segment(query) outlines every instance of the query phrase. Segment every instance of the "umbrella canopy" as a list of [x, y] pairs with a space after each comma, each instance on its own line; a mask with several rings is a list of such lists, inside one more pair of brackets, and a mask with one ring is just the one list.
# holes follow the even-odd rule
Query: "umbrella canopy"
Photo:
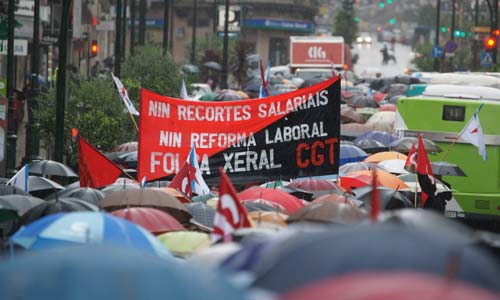
[[[392, 142], [389, 146], [389, 147], [392, 151], [396, 151], [406, 153], [408, 153], [413, 145], [414, 145], [417, 150], [418, 148], [418, 139], [414, 137], [405, 137]], [[437, 153], [442, 152], [442, 149], [432, 141], [428, 139], [422, 139], [427, 153]]]
[[340, 148], [339, 161], [339, 165], [342, 165], [348, 163], [362, 161], [369, 156], [368, 155], [365, 151], [364, 151], [358, 147], [353, 145], [342, 145], [341, 143]]
[[320, 196], [312, 201], [313, 204], [326, 203], [341, 203], [349, 205], [354, 207], [358, 207], [363, 202], [360, 202], [352, 197], [348, 197], [346, 193], [346, 195], [332, 194], [326, 194]]
[[[421, 192], [421, 187], [419, 183], [418, 184], [417, 175], [414, 173], [407, 173], [409, 174], [404, 174], [397, 177], [406, 183], [405, 184], [408, 186], [407, 190], [413, 192], [418, 191], [416, 192]], [[438, 193], [445, 192], [451, 192], [452, 190], [445, 184], [441, 181], [435, 178], [436, 186], [436, 190]]]
[[217, 92], [218, 94], [218, 95], [215, 100], [218, 101], [228, 101], [241, 100], [245, 98], [241, 95], [241, 94], [234, 90], [221, 90]]
[[208, 61], [203, 64], [203, 66], [209, 69], [216, 70], [216, 71], [220, 71], [222, 70], [222, 66], [218, 63], [213, 61]]
[[373, 130], [384, 131], [390, 131], [394, 130], [394, 125], [396, 114], [395, 112], [391, 111], [379, 111], [368, 119], [365, 124]]
[[358, 108], [357, 107], [356, 112], [360, 114], [367, 120], [374, 114], [378, 112], [378, 110], [377, 108], [369, 107], [361, 107], [363, 108]]
[[277, 204], [281, 206], [285, 209], [287, 214], [291, 214], [305, 205], [297, 198], [281, 190], [277, 189], [271, 189], [259, 187], [252, 187], [238, 194], [240, 201], [255, 201], [264, 200], [268, 202]]
[[343, 189], [340, 187], [333, 181], [325, 179], [311, 178], [305, 178], [307, 179], [295, 180], [286, 186], [288, 187], [295, 188], [308, 192], [329, 191], [343, 193]]
[[364, 117], [359, 113], [354, 110], [355, 109], [349, 108], [345, 108], [341, 110], [341, 120], [346, 123], [364, 123], [365, 121]]
[[368, 132], [372, 129], [363, 124], [355, 123], [349, 123], [345, 124], [341, 124], [341, 135], [344, 136], [357, 136], [364, 133]]
[[26, 225], [46, 216], [62, 212], [89, 211], [98, 211], [99, 208], [87, 202], [74, 198], [59, 198], [56, 200], [48, 200], [32, 208], [22, 215], [21, 219], [19, 221], [19, 225]]
[[[415, 206], [412, 201], [399, 192], [388, 188], [382, 187], [377, 187], [377, 191], [379, 195], [380, 203], [380, 207], [384, 210], [390, 210], [404, 208], [411, 208]], [[366, 186], [355, 189], [351, 191], [355, 195], [356, 199], [364, 203], [360, 206], [367, 208], [371, 206], [373, 187], [371, 186]]]
[[6, 261], [0, 265], [0, 275], [3, 279], [0, 283], [3, 297], [7, 299], [23, 299], [27, 300], [42, 299], [64, 299], [68, 300], [89, 299], [98, 300], [121, 299], [154, 299], [197, 300], [241, 300], [246, 299], [244, 292], [232, 286], [226, 278], [214, 271], [187, 264], [182, 264], [172, 259], [166, 260], [132, 249], [94, 245], [86, 245], [69, 250], [63, 249], [51, 250], [20, 257], [14, 260]]
[[396, 105], [391, 103], [386, 103], [388, 104], [384, 104], [379, 107], [379, 111], [390, 111], [395, 112], [397, 110], [397, 106]]
[[129, 142], [122, 144], [114, 146], [111, 150], [111, 152], [128, 152], [137, 151], [138, 149], [138, 142], [132, 141], [134, 142]]
[[121, 155], [119, 156], [117, 161], [114, 162], [116, 162], [123, 166], [124, 168], [128, 168], [135, 169], [137, 166], [138, 155], [138, 151], [133, 151], [129, 152], [125, 152]]
[[215, 101], [218, 95], [217, 93], [208, 93], [206, 94], [201, 96], [199, 100], [202, 101]]
[[457, 165], [444, 161], [438, 161], [436, 162], [431, 162], [431, 164], [432, 170], [434, 175], [438, 175], [457, 176], [466, 176], [465, 172]]
[[437, 232], [405, 228], [400, 226], [385, 224], [376, 225], [371, 224], [364, 226], [360, 226], [329, 228], [323, 231], [291, 235], [263, 249], [261, 254], [255, 260], [253, 270], [255, 277], [252, 286], [278, 292], [285, 292], [299, 286], [332, 276], [338, 276], [356, 272], [372, 270], [378, 272], [385, 270], [393, 272], [397, 270], [423, 272], [440, 276], [448, 266], [455, 253], [460, 256], [455, 278], [499, 291], [498, 279], [500, 275], [500, 271], [494, 258], [480, 248], [472, 245], [463, 244], [463, 240]]
[[139, 183], [137, 181], [126, 178], [118, 178], [114, 183], [101, 188], [101, 190], [105, 195], [109, 194], [113, 192], [131, 189], [140, 189], [141, 187]]
[[215, 215], [215, 209], [202, 202], [197, 202], [193, 203], [190, 203], [184, 204], [185, 206], [188, 210], [195, 222], [199, 223], [207, 227], [212, 228], [213, 228], [213, 224]]
[[169, 187], [159, 187], [157, 188], [153, 188], [167, 193], [177, 198], [180, 202], [185, 203], [190, 203], [192, 202], [187, 195], [173, 188]]
[[168, 248], [170, 252], [179, 257], [187, 257], [210, 247], [211, 243], [209, 235], [207, 233], [192, 231], [178, 231], [174, 232], [169, 232], [162, 234], [157, 237], [164, 246]]
[[188, 258], [187, 260], [188, 264], [215, 268], [222, 263], [221, 262], [241, 248], [240, 244], [232, 242], [228, 242], [226, 243], [216, 244], [207, 249], [206, 249], [195, 254]]
[[123, 208], [130, 207], [151, 207], [156, 208], [168, 213], [175, 218], [181, 223], [187, 223], [191, 217], [191, 215], [180, 201], [173, 196], [163, 191], [151, 189], [125, 189], [108, 194], [101, 202], [101, 207], [108, 211], [112, 211]]
[[322, 203], [312, 203], [291, 214], [287, 220], [288, 223], [309, 221], [316, 222], [321, 222], [341, 224], [346, 225], [359, 223], [367, 218], [367, 213], [354, 206], [342, 203], [333, 203], [326, 202]]
[[158, 240], [148, 232], [142, 228], [124, 219], [115, 217], [109, 214], [97, 212], [75, 212], [73, 213], [60, 213], [51, 215], [23, 227], [10, 238], [11, 243], [32, 251], [63, 247], [73, 246], [81, 244], [98, 244], [125, 247], [140, 250], [161, 257], [169, 258], [172, 257], [168, 250], [161, 245]]
[[194, 196], [191, 200], [193, 201], [191, 202], [203, 202], [205, 203], [210, 199], [215, 197], [216, 196], [211, 193], [209, 193], [207, 194]]
[[378, 163], [382, 161], [393, 159], [396, 159], [405, 160], [406, 162], [407, 156], [401, 153], [393, 151], [385, 151], [383, 152], [376, 153], [372, 155], [371, 155], [364, 160], [366, 162]]
[[78, 175], [70, 168], [62, 163], [50, 160], [36, 160], [29, 163], [29, 173], [32, 174], [44, 176], [50, 176], [71, 177], [78, 177]]
[[153, 208], [143, 207], [132, 207], [113, 211], [111, 214], [117, 217], [125, 219], [144, 228], [150, 232], [154, 234], [159, 234], [171, 231], [181, 231], [185, 229], [177, 220], [168, 214], [162, 211]]
[[[404, 189], [408, 187], [403, 180], [394, 175], [384, 171], [377, 171], [376, 173], [377, 179], [379, 184], [383, 186], [391, 189], [396, 190]], [[360, 186], [363, 186], [372, 183], [373, 171], [357, 171], [343, 175], [340, 180], [341, 182], [341, 186], [343, 186], [342, 179], [347, 180], [348, 178], [353, 179], [357, 179], [361, 182], [367, 183]], [[368, 183], [365, 179], [365, 177], [369, 177], [370, 181]]]
[[386, 146], [389, 146], [393, 141], [397, 140], [397, 136], [394, 135], [390, 133], [382, 131], [371, 131], [361, 135], [355, 139], [356, 142], [363, 139], [375, 140], [379, 142], [380, 142]]
[[52, 194], [45, 198], [48, 200], [59, 198], [76, 198], [86, 202], [88, 202], [94, 205], [99, 206], [101, 201], [106, 195], [101, 191], [93, 188], [83, 187], [85, 188], [75, 188], [62, 190]]
[[49, 194], [55, 191], [60, 190], [64, 190], [63, 186], [47, 178], [43, 177], [33, 176], [29, 176], [28, 190], [31, 195], [43, 198]]
[[11, 220], [23, 215], [32, 208], [45, 202], [38, 198], [33, 197], [28, 195], [21, 195], [13, 194], [9, 195], [0, 196], [0, 222]]
[[370, 107], [374, 108], [378, 107], [378, 103], [373, 99], [373, 97], [362, 95], [355, 95], [349, 99], [350, 103], [349, 104], [356, 107]]
[[399, 271], [397, 272], [387, 272], [365, 272], [353, 274], [332, 278], [327, 278], [298, 288], [283, 295], [280, 299], [295, 300], [311, 299], [322, 300], [332, 299], [355, 300], [371, 300], [375, 299], [394, 300], [412, 300], [419, 299], [452, 300], [464, 300], [475, 299], [480, 300], [495, 299], [500, 297], [492, 291], [488, 290], [463, 282], [451, 280], [445, 277], [423, 273]]
[[0, 196], [9, 195], [13, 194], [14, 195], [27, 195], [29, 196], [30, 194], [15, 186], [9, 185], [0, 185]]
[[287, 181], [280, 180], [276, 181], [272, 181], [261, 184], [260, 186], [266, 188], [276, 188], [284, 186], [286, 186], [291, 182]]
[[[272, 204], [272, 203], [261, 201], [244, 201], [243, 203], [248, 212], [256, 212], [254, 211], [261, 212], [275, 212], [278, 210], [278, 207], [281, 208], [283, 207], [280, 204], [277, 208], [277, 206]], [[282, 213], [285, 211], [284, 207], [283, 209], [279, 209]]]
[[373, 169], [385, 171], [382, 167], [374, 163], [366, 162], [362, 161], [364, 162], [360, 162], [348, 163], [343, 165], [339, 167], [339, 173], [341, 174], [345, 174], [357, 171], [368, 170], [373, 170]]
[[382, 143], [376, 140], [368, 139], [363, 139], [359, 140], [354, 144], [358, 147], [368, 153], [373, 153], [380, 152], [388, 150], [388, 147], [387, 147]]
[[265, 211], [253, 211], [249, 212], [249, 216], [252, 221], [256, 227], [261, 228], [278, 228], [287, 226], [286, 219], [287, 221], [288, 216], [282, 213]]
[[390, 160], [385, 160], [378, 163], [378, 165], [382, 166], [387, 172], [391, 173], [400, 174], [404, 174], [409, 172], [404, 169], [406, 161], [407, 160], [397, 159], [388, 159]]

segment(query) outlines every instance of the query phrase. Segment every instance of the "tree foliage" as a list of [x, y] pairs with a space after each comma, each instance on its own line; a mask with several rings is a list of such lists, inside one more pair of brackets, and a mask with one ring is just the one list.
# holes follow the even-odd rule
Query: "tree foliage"
[[354, 21], [354, 16], [350, 14], [344, 10], [338, 10], [334, 18], [333, 33], [336, 36], [343, 36], [344, 40], [347, 45], [351, 45], [354, 40], [358, 30], [358, 24]]

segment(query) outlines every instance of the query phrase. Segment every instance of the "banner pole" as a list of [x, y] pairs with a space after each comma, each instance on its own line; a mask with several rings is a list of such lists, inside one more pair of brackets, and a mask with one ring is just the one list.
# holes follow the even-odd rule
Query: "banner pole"
[[130, 111], [128, 111], [134, 125], [138, 134], [139, 131], [138, 126], [136, 122], [134, 117], [133, 116]]
[[417, 203], [418, 189], [419, 183], [418, 178], [418, 174], [416, 171], [415, 175], [416, 179], [416, 183], [414, 193], [415, 193], [414, 200], [414, 205], [416, 209], [417, 207]]

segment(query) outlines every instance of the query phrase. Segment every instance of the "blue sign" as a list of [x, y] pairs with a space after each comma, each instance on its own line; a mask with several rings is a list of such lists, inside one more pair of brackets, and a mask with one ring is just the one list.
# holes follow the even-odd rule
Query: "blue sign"
[[442, 57], [444, 52], [443, 48], [438, 45], [432, 48], [432, 56], [436, 58], [440, 58]]
[[494, 57], [494, 53], [490, 52], [482, 52], [480, 55], [480, 63], [481, 67], [491, 67], [493, 63]]
[[457, 50], [458, 46], [457, 43], [452, 40], [449, 40], [445, 45], [445, 51], [448, 53], [453, 53]]
[[277, 19], [262, 19], [257, 18], [253, 19], [245, 19], [243, 22], [242, 27], [247, 28], [265, 29], [272, 30], [280, 30], [300, 32], [314, 32], [314, 26], [313, 22], [305, 21], [275, 20]]

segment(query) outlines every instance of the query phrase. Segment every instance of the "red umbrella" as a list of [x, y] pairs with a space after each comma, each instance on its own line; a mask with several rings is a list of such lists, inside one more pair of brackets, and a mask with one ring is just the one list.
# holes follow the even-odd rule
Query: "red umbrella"
[[263, 200], [267, 202], [275, 203], [281, 205], [285, 209], [287, 214], [290, 214], [303, 207], [304, 205], [298, 198], [283, 191], [278, 189], [274, 189], [258, 187], [252, 187], [238, 194], [240, 201], [256, 201]]
[[389, 104], [384, 104], [379, 107], [379, 111], [391, 111], [395, 112], [397, 108], [398, 107], [394, 104], [393, 104], [387, 103]]
[[359, 207], [353, 201], [340, 194], [326, 194], [320, 196], [312, 201], [312, 203], [344, 203], [350, 205], [354, 207]]
[[374, 92], [373, 95], [373, 100], [377, 102], [378, 103], [380, 103], [387, 95], [386, 93], [378, 92]]
[[143, 227], [149, 231], [155, 234], [159, 234], [172, 231], [176, 231], [185, 230], [185, 229], [175, 218], [164, 212], [157, 209], [145, 207], [132, 207], [118, 210], [111, 212], [112, 215], [126, 219], [134, 223]]
[[298, 180], [292, 181], [287, 187], [292, 187], [311, 192], [322, 191], [337, 191], [341, 193], [345, 191], [334, 182], [329, 180], [324, 179], [320, 179], [306, 178], [308, 179]]
[[341, 188], [342, 186], [345, 190], [349, 192], [353, 189], [361, 187], [368, 185], [372, 185], [373, 181], [372, 177], [366, 174], [354, 175], [349, 175], [348, 173], [348, 175], [340, 177], [340, 181], [339, 181]]
[[437, 300], [464, 300], [473, 299], [477, 300], [488, 299], [498, 299], [500, 296], [491, 291], [466, 283], [456, 281], [434, 275], [412, 272], [368, 272], [364, 273], [356, 273], [334, 278], [328, 278], [293, 290], [283, 295], [280, 299], [294, 300], [311, 299], [322, 300], [331, 299], [354, 300], [418, 300], [422, 299]]

